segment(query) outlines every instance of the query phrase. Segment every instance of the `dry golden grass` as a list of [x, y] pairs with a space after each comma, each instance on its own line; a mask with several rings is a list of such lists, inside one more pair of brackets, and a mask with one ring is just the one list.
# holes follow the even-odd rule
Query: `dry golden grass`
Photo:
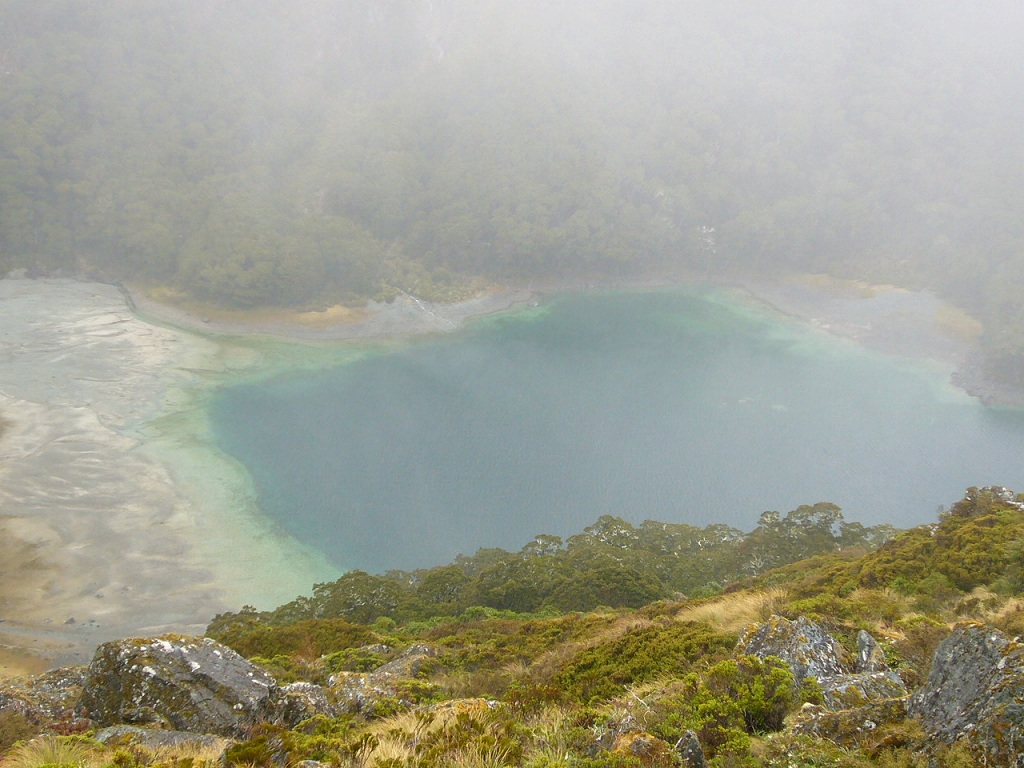
[[696, 622], [705, 622], [718, 631], [729, 633], [738, 633], [750, 625], [766, 621], [787, 598], [787, 593], [780, 589], [767, 589], [767, 590], [740, 592], [722, 596], [697, 605], [684, 607], [676, 613], [674, 618], [679, 621]]
[[354, 764], [366, 768], [373, 768], [378, 765], [387, 764], [405, 764], [415, 756], [415, 744], [401, 734], [388, 734], [375, 739], [363, 750], [359, 754]]
[[[415, 759], [417, 746], [430, 735], [456, 724], [460, 717], [468, 716], [472, 721], [483, 725], [482, 734], [497, 736], [500, 726], [491, 715], [491, 706], [484, 699], [469, 699], [445, 702], [430, 708], [401, 713], [375, 723], [365, 732], [371, 737], [353, 762], [361, 768], [373, 768], [378, 765], [403, 763]], [[487, 768], [492, 765], [500, 766], [508, 756], [505, 752], [495, 749], [482, 752], [469, 747], [447, 756], [445, 765]]]
[[218, 739], [215, 743], [203, 744], [192, 742], [179, 745], [150, 748], [141, 750], [148, 758], [147, 763], [151, 765], [175, 764], [181, 761], [187, 762], [194, 766], [205, 765], [212, 765], [218, 762], [225, 749], [231, 742], [227, 739]]
[[77, 739], [52, 735], [48, 734], [14, 746], [3, 759], [3, 768], [40, 768], [44, 766], [61, 766], [69, 768], [98, 768], [108, 761], [102, 747]]

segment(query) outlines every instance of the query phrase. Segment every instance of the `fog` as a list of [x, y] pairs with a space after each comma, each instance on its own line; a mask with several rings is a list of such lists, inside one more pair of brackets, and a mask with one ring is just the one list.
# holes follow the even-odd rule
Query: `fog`
[[650, 273], [722, 278], [807, 271], [932, 289], [984, 321], [986, 363], [995, 377], [1020, 377], [1024, 334], [1018, 291], [1024, 254], [1024, 145], [1019, 136], [1024, 110], [1024, 7], [1018, 2], [699, 2], [482, 2], [478, 0], [325, 0], [231, 3], [119, 0], [102, 3], [6, 0], [0, 14], [0, 269], [165, 284], [187, 297], [226, 306], [355, 304], [405, 291], [428, 299], [455, 300], [495, 281], [626, 279]]

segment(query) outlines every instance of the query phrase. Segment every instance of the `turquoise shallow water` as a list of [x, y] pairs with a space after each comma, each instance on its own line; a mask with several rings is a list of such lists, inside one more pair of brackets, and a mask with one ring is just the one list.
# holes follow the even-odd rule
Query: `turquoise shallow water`
[[572, 534], [604, 514], [696, 524], [720, 522], [750, 530], [762, 511], [827, 500], [841, 505], [848, 520], [908, 526], [935, 520], [937, 506], [957, 500], [968, 485], [1000, 484], [1024, 489], [1024, 418], [1019, 412], [988, 409], [945, 384], [949, 374], [924, 363], [884, 357], [718, 291], [674, 291], [565, 295], [535, 309], [487, 318], [456, 334], [416, 340], [328, 368], [222, 389], [209, 410], [218, 444], [250, 470], [262, 509], [288, 533], [322, 552], [340, 567], [379, 571], [439, 564], [482, 547], [519, 548], [536, 533]]

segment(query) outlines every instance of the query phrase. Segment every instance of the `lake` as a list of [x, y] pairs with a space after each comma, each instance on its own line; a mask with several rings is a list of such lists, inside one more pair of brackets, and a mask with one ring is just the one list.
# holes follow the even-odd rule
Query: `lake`
[[223, 388], [209, 406], [217, 445], [248, 468], [262, 508], [285, 532], [326, 555], [337, 567], [381, 571], [438, 565], [482, 547], [520, 548], [536, 534], [572, 535], [604, 515], [695, 524], [724, 523], [749, 531], [764, 510], [787, 511], [799, 505], [831, 500], [843, 508], [846, 519], [906, 527], [935, 520], [937, 508], [960, 499], [966, 486], [995, 484], [1024, 489], [1024, 417], [1019, 411], [990, 409], [948, 385], [948, 372], [934, 364], [879, 355], [727, 292], [707, 288], [563, 295], [535, 307], [480, 319], [457, 333], [391, 343], [332, 367]]

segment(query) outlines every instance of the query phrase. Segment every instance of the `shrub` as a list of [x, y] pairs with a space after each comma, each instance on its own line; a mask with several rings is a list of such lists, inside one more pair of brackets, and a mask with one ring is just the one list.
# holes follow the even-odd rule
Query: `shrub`
[[736, 640], [734, 636], [715, 632], [706, 624], [672, 622], [640, 627], [608, 642], [583, 650], [567, 663], [554, 681], [564, 689], [568, 697], [584, 702], [610, 698], [618, 694], [627, 686], [660, 677], [683, 676], [697, 658], [705, 662], [721, 657], [734, 647]]

